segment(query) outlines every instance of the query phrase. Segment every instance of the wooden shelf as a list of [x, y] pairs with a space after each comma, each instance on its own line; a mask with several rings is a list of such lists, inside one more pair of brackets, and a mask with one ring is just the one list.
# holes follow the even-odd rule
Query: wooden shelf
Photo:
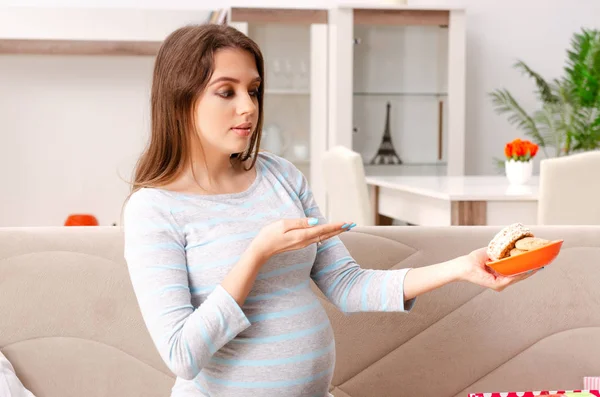
[[324, 9], [302, 9], [280, 8], [248, 8], [232, 7], [230, 16], [231, 22], [266, 23], [293, 24], [328, 24], [328, 11]]
[[155, 56], [163, 40], [173, 31], [188, 24], [197, 23], [207, 23], [212, 11], [199, 9], [187, 10], [129, 8], [34, 7], [15, 6], [0, 8], [0, 54], [7, 54], [80, 55]]
[[124, 56], [155, 56], [162, 42], [124, 41], [101, 41], [79, 40], [50, 40], [20, 39], [0, 39], [0, 54], [32, 54], [55, 55], [101, 55]]
[[396, 9], [360, 8], [354, 10], [354, 23], [358, 25], [395, 25], [440, 26], [448, 26], [450, 19], [450, 11], [446, 10], [440, 10], [406, 9], [400, 8]]

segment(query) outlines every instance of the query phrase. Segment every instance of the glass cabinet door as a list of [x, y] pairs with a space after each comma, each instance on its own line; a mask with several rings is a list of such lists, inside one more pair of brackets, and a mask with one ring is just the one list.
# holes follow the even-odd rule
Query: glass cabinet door
[[327, 12], [323, 10], [313, 10], [270, 8], [232, 8], [231, 13], [231, 24], [241, 30], [258, 43], [263, 53], [265, 64], [264, 122], [261, 148], [291, 161], [308, 179], [317, 200], [324, 202], [324, 193], [320, 169], [320, 158], [326, 147], [326, 120], [327, 26]]
[[418, 8], [409, 6], [374, 5], [369, 7], [342, 6], [332, 11], [331, 23], [336, 26], [330, 43], [337, 56], [335, 74], [330, 74], [336, 87], [343, 87], [345, 83], [353, 87], [345, 94], [353, 96], [350, 103], [334, 96], [333, 108], [338, 110], [332, 117], [337, 118], [339, 130], [332, 140], [346, 145], [362, 155], [366, 175], [421, 175], [462, 174], [464, 161], [464, 45], [460, 45], [464, 37], [464, 13], [459, 10]]
[[434, 26], [412, 26], [356, 25], [354, 30], [353, 115], [353, 149], [362, 155], [365, 165], [445, 165], [444, 145], [447, 122], [446, 102], [447, 50], [447, 29]]

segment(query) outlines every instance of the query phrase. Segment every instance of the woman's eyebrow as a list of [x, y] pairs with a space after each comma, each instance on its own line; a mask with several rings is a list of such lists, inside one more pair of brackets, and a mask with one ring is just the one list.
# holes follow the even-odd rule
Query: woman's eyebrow
[[[223, 76], [216, 79], [212, 82], [209, 85], [209, 86], [225, 81], [234, 83], [239, 84], [240, 82], [239, 80], [232, 77]], [[252, 83], [259, 82], [259, 84], [262, 80], [259, 75], [250, 82]]]

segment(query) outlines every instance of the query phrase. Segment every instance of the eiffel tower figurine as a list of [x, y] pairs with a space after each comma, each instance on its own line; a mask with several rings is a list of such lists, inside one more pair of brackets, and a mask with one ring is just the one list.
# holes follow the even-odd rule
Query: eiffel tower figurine
[[386, 116], [386, 120], [383, 138], [377, 153], [370, 162], [371, 165], [380, 164], [402, 164], [402, 161], [397, 154], [392, 143], [390, 127], [390, 104], [388, 101], [387, 105]]

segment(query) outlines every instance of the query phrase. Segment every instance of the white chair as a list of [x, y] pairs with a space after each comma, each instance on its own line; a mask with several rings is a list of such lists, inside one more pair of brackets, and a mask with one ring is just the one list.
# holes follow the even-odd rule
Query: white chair
[[600, 151], [591, 151], [557, 158], [545, 159], [540, 162], [540, 177], [538, 211], [538, 223], [544, 225], [600, 225]]
[[330, 222], [354, 222], [359, 226], [372, 226], [374, 222], [367, 184], [365, 177], [363, 162], [361, 155], [345, 147], [336, 146], [325, 153], [322, 159], [322, 166], [328, 201], [328, 217]]

